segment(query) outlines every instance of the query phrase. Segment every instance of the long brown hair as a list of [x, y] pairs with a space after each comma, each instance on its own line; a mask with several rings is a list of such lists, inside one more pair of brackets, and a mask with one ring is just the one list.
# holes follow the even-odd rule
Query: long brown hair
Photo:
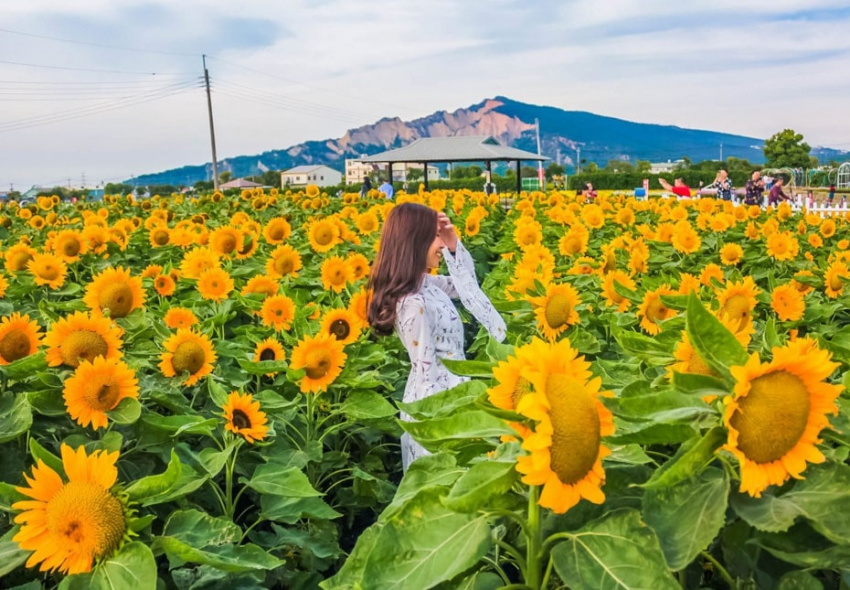
[[427, 269], [427, 260], [428, 250], [436, 235], [437, 219], [437, 212], [429, 207], [414, 203], [404, 203], [393, 208], [387, 217], [381, 234], [380, 247], [370, 276], [369, 287], [371, 294], [368, 311], [368, 321], [375, 333], [386, 336], [393, 333], [396, 316], [396, 305], [400, 298], [417, 290]]

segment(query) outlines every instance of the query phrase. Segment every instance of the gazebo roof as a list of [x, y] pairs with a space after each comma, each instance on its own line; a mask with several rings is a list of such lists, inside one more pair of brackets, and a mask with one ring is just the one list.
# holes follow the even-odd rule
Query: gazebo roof
[[253, 188], [262, 187], [263, 185], [248, 180], [244, 178], [239, 178], [230, 181], [219, 186], [220, 189], [241, 188]]
[[467, 162], [490, 161], [514, 161], [518, 160], [543, 161], [549, 158], [525, 151], [502, 145], [493, 136], [454, 136], [450, 137], [421, 138], [406, 146], [358, 159], [363, 162], [381, 163], [410, 162], [424, 163], [431, 162]]

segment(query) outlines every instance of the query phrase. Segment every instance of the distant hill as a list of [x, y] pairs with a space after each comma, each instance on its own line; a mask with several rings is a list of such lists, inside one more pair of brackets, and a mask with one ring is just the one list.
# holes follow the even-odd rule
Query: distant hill
[[[572, 166], [580, 147], [582, 159], [602, 165], [613, 159], [663, 161], [687, 157], [694, 161], [718, 158], [722, 142], [724, 157], [744, 158], [756, 163], [764, 162], [762, 139], [709, 131], [633, 122], [581, 111], [568, 111], [555, 107], [531, 105], [502, 97], [497, 97], [451, 112], [441, 111], [405, 123], [399, 117], [382, 119], [375, 123], [350, 130], [342, 138], [306, 142], [284, 149], [225, 159], [219, 163], [219, 170], [230, 170], [236, 178], [259, 174], [265, 169], [280, 170], [303, 164], [326, 164], [343, 172], [345, 159], [368, 155], [407, 144], [419, 138], [464, 135], [492, 135], [505, 144], [536, 153], [535, 118], [540, 120], [542, 151], [544, 155]], [[135, 184], [168, 184], [181, 185], [211, 178], [211, 163], [189, 166], [136, 177]], [[813, 154], [822, 160], [846, 158], [848, 152], [826, 148], [813, 148]]]

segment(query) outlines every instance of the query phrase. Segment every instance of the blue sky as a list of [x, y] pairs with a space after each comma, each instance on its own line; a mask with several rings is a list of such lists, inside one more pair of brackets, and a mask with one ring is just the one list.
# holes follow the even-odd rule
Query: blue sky
[[[845, 0], [702, 1], [612, 0], [597, 1], [442, 0], [414, 3], [399, 0], [243, 1], [206, 0], [115, 2], [88, 0], [60, 4], [47, 0], [32, 0], [0, 7], [0, 59], [0, 69], [0, 190], [39, 183], [80, 185], [84, 172], [88, 185], [210, 160], [205, 103], [199, 84], [202, 52], [210, 55], [219, 157], [283, 148], [305, 140], [342, 136], [346, 130], [390, 115], [410, 119], [442, 109], [453, 110], [499, 94], [530, 103], [587, 111], [636, 121], [669, 124], [765, 137], [787, 126], [802, 132], [810, 143], [850, 149], [850, 34], [850, 8]], [[62, 42], [18, 33], [96, 44]]]

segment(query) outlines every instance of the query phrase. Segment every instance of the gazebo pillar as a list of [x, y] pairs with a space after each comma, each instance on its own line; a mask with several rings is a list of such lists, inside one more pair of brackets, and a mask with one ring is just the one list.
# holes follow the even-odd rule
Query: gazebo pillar
[[392, 162], [388, 162], [388, 176], [387, 181], [392, 187], [393, 183], [393, 164]]
[[517, 197], [519, 197], [521, 190], [522, 185], [521, 180], [521, 161], [517, 160], [516, 163], [516, 189]]
[[424, 180], [424, 187], [426, 192], [429, 191], [428, 167], [428, 162], [423, 162]]

